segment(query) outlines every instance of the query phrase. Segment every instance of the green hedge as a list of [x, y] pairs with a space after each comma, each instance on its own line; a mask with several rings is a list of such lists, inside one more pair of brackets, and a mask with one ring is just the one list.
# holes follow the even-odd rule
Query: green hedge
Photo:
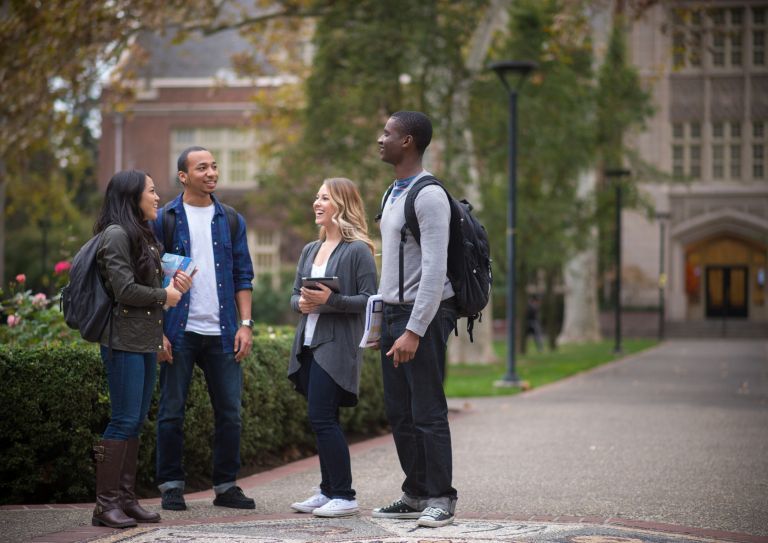
[[[95, 482], [90, 448], [104, 430], [109, 418], [109, 400], [102, 362], [94, 345], [73, 345], [64, 347], [43, 347], [32, 349], [0, 347], [0, 381], [3, 387], [0, 407], [0, 504], [89, 501], [93, 499]], [[241, 451], [243, 467], [252, 471], [278, 462], [294, 459], [314, 449], [314, 439], [306, 419], [306, 401], [295, 392], [285, 373], [292, 339], [290, 334], [255, 336], [253, 352], [244, 363], [243, 419]], [[187, 405], [185, 424], [185, 465], [189, 487], [210, 485], [213, 416], [202, 373], [196, 367]], [[342, 420], [348, 433], [379, 433], [386, 425], [383, 403], [381, 377], [377, 353], [366, 350], [359, 405], [352, 409], [341, 409]], [[156, 390], [148, 420], [142, 432], [139, 465], [139, 489], [150, 495], [154, 493], [155, 424], [159, 394]]]

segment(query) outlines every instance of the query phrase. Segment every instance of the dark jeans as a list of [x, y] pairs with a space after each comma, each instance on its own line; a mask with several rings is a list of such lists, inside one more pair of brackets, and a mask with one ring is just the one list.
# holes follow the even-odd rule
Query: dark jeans
[[220, 336], [206, 336], [186, 331], [179, 336], [173, 346], [173, 363], [161, 363], [160, 378], [161, 391], [157, 427], [157, 481], [163, 491], [173, 487], [184, 488], [185, 473], [182, 464], [184, 442], [183, 427], [186, 401], [195, 363], [201, 368], [204, 374], [214, 414], [215, 432], [213, 444], [213, 487], [219, 493], [234, 485], [240, 466], [240, 455], [242, 366], [234, 359], [234, 353], [225, 353], [222, 349]]
[[156, 353], [138, 353], [113, 349], [111, 359], [109, 355], [109, 349], [101, 345], [101, 356], [105, 367], [109, 390], [111, 413], [111, 418], [103, 435], [103, 439], [114, 440], [126, 440], [138, 437], [142, 424], [146, 420], [150, 405], [156, 380]]
[[426, 501], [431, 505], [438, 504], [448, 510], [448, 501], [456, 501], [457, 492], [452, 486], [452, 456], [447, 404], [443, 387], [445, 368], [446, 342], [455, 325], [457, 313], [451, 299], [443, 303], [421, 339], [414, 359], [395, 368], [392, 359], [385, 354], [405, 331], [413, 306], [403, 305], [385, 305], [381, 337], [381, 353], [385, 404], [400, 463], [405, 475], [402, 490], [408, 497]]
[[329, 374], [318, 365], [309, 349], [305, 348], [299, 355], [301, 366], [298, 376], [301, 389], [307, 391], [308, 417], [316, 438], [321, 470], [321, 478], [320, 491], [329, 498], [353, 500], [356, 492], [352, 489], [352, 479], [349, 448], [339, 421], [339, 408], [345, 391], [337, 384]]

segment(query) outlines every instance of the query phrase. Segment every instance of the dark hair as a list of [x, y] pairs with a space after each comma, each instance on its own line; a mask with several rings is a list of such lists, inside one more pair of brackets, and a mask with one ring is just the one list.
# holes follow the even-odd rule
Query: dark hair
[[412, 135], [417, 151], [422, 155], [431, 142], [432, 134], [432, 124], [429, 118], [423, 113], [414, 111], [398, 111], [390, 116], [396, 120], [402, 129], [404, 135]]
[[[137, 170], [119, 171], [110, 179], [99, 215], [94, 225], [93, 234], [98, 234], [113, 224], [122, 227], [128, 235], [130, 242], [130, 252], [131, 260], [134, 264], [134, 276], [137, 282], [147, 285], [152, 285], [153, 278], [159, 265], [159, 249], [157, 241], [153, 233], [143, 215], [139, 206], [146, 185], [147, 173]], [[150, 250], [150, 245], [155, 246], [156, 251]]]
[[188, 174], [188, 155], [193, 152], [202, 151], [207, 151], [209, 150], [201, 146], [192, 146], [183, 150], [179, 156], [177, 160], [177, 171], [182, 171]]

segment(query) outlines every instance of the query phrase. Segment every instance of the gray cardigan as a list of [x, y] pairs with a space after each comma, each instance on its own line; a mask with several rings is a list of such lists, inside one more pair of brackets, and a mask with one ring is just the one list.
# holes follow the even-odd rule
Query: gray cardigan
[[[322, 306], [310, 347], [317, 362], [334, 380], [341, 388], [350, 393], [350, 397], [341, 405], [353, 405], [357, 403], [363, 351], [358, 347], [364, 331], [365, 310], [368, 298], [376, 292], [376, 266], [369, 247], [362, 241], [340, 242], [330, 256], [326, 268], [326, 276], [339, 276], [340, 292], [331, 294], [326, 305]], [[299, 259], [291, 302], [292, 309], [300, 313], [298, 304], [302, 277], [311, 276], [312, 264], [321, 245], [321, 241], [314, 241], [305, 246]], [[307, 315], [302, 314], [295, 336], [289, 361], [288, 374], [299, 392], [306, 395], [306, 391], [301, 390], [298, 380], [300, 363], [297, 357], [303, 346]]]

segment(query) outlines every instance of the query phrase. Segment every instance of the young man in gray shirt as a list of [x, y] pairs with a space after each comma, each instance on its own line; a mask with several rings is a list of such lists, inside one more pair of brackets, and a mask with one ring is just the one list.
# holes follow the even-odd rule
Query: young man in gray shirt
[[[384, 316], [380, 343], [386, 411], [392, 430], [400, 463], [405, 475], [401, 497], [389, 505], [373, 510], [373, 516], [379, 518], [415, 518], [419, 526], [438, 527], [452, 523], [457, 493], [452, 486], [452, 456], [447, 404], [443, 388], [447, 338], [454, 329], [457, 316], [453, 290], [447, 276], [447, 258], [449, 237], [450, 207], [445, 191], [438, 185], [430, 185], [420, 190], [414, 202], [421, 235], [419, 244], [408, 232], [400, 259], [401, 230], [405, 222], [404, 206], [407, 193], [417, 180], [430, 174], [422, 168], [422, 157], [432, 137], [432, 125], [427, 116], [419, 112], [401, 111], [390, 116], [378, 141], [381, 159], [394, 167], [396, 178], [392, 192], [383, 206], [380, 224], [382, 240], [382, 270], [379, 290], [384, 302]], [[400, 273], [401, 264], [403, 281], [401, 296]]]

